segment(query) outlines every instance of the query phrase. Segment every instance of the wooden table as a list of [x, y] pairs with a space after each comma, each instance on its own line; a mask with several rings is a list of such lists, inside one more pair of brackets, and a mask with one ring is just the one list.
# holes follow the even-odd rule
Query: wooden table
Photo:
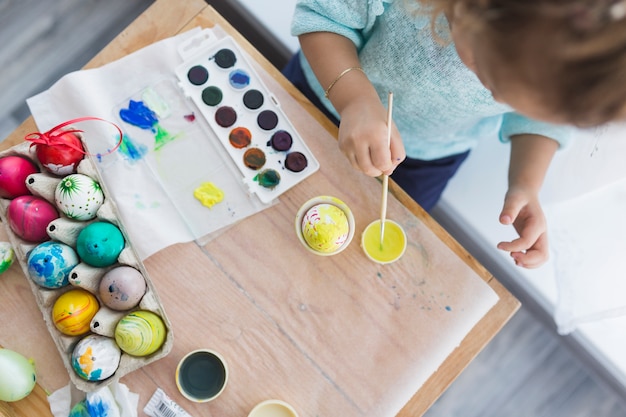
[[[269, 397], [280, 397], [296, 406], [301, 416], [334, 415], [321, 405], [325, 396], [342, 407], [336, 415], [361, 415], [367, 400], [334, 383], [334, 378], [361, 384], [359, 372], [344, 365], [344, 359], [335, 353], [347, 351], [338, 332], [364, 328], [362, 320], [369, 320], [390, 338], [390, 346], [402, 345], [404, 338], [387, 323], [376, 323], [377, 315], [405, 309], [414, 286], [429, 284], [428, 277], [442, 275], [448, 267], [452, 273], [436, 283], [444, 290], [454, 288], [457, 276], [477, 276], [496, 292], [499, 299], [415, 394], [411, 393], [398, 416], [421, 416], [519, 308], [519, 302], [489, 273], [398, 187], [391, 183], [388, 216], [404, 225], [410, 240], [415, 242], [400, 261], [383, 267], [367, 261], [358, 244], [359, 231], [350, 247], [337, 256], [319, 257], [304, 251], [293, 232], [293, 218], [300, 205], [315, 195], [333, 195], [345, 201], [353, 211], [359, 230], [377, 217], [381, 183], [352, 170], [333, 142], [337, 132], [333, 125], [217, 13], [202, 0], [171, 1], [159, 0], [93, 59], [85, 68], [96, 68], [160, 40], [196, 27], [220, 26], [242, 44], [275, 86], [285, 92], [281, 105], [320, 162], [321, 170], [280, 197], [280, 203], [235, 225], [202, 247], [192, 242], [170, 246], [144, 261], [165, 307], [175, 335], [174, 349], [167, 357], [122, 378], [132, 391], [140, 394], [140, 411], [158, 386], [193, 415], [246, 415], [254, 404]], [[15, 265], [0, 277], [1, 344], [36, 360], [39, 383], [32, 395], [11, 405], [18, 416], [50, 416], [45, 394], [66, 385], [69, 379], [35, 303], [34, 298], [19, 265]], [[228, 388], [219, 399], [207, 404], [194, 404], [184, 399], [175, 388], [173, 376], [176, 364], [186, 352], [198, 348], [213, 348], [226, 356], [232, 370]], [[25, 135], [38, 130], [30, 117], [0, 145], [2, 150], [21, 142]], [[395, 365], [392, 350], [387, 357], [373, 358], [386, 370]], [[306, 381], [318, 381], [319, 392], [301, 392]], [[364, 305], [354, 294], [361, 296], [373, 305]], [[425, 312], [424, 321], [439, 314]], [[363, 343], [356, 334], [354, 349]], [[442, 326], [438, 331], [443, 335], [449, 330]]]

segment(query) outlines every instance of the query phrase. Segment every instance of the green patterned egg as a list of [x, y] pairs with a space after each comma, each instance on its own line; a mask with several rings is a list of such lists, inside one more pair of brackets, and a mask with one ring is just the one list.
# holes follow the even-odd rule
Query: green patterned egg
[[58, 209], [66, 216], [71, 219], [82, 221], [94, 219], [98, 210], [104, 201], [104, 195], [100, 185], [97, 181], [87, 175], [79, 174], [72, 174], [63, 178], [58, 184], [55, 190], [55, 202]]
[[145, 310], [138, 310], [130, 313], [121, 319], [116, 326], [115, 333], [115, 339], [117, 344], [125, 353], [135, 356], [146, 356], [155, 352], [163, 345], [167, 331], [164, 323], [160, 316], [152, 312]]

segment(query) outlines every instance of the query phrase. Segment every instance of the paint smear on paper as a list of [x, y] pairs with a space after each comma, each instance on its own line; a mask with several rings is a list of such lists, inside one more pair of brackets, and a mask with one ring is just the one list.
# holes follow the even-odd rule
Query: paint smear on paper
[[171, 110], [169, 104], [152, 88], [146, 88], [142, 94], [142, 98], [146, 106], [150, 109], [156, 114], [158, 118], [163, 119], [169, 117], [171, 114]]
[[137, 145], [128, 135], [124, 134], [123, 138], [118, 151], [124, 158], [132, 162], [135, 162], [141, 159], [147, 154], [148, 150], [146, 146], [141, 144]]
[[135, 202], [134, 204], [135, 208], [142, 210], [149, 209], [157, 209], [161, 206], [160, 202], [156, 200], [150, 201], [145, 201], [143, 196], [139, 194], [135, 194], [133, 197]]
[[160, 125], [159, 120], [156, 113], [142, 101], [129, 100], [128, 108], [120, 110], [119, 114], [122, 120], [132, 125], [145, 130], [151, 130], [155, 136], [155, 144], [154, 149], [158, 150], [166, 144], [176, 139], [179, 135], [174, 135], [170, 133]]
[[159, 122], [155, 113], [141, 101], [130, 100], [127, 109], [121, 109], [119, 113], [122, 120], [130, 124], [145, 130], [152, 129]]
[[204, 182], [199, 187], [194, 190], [194, 197], [201, 202], [201, 204], [209, 208], [220, 202], [224, 199], [224, 192], [212, 183], [210, 182]]

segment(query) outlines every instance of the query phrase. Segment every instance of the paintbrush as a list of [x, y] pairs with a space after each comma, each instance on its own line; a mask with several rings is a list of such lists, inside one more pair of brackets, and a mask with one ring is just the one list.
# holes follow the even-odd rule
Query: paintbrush
[[[385, 223], [387, 207], [388, 185], [389, 176], [384, 174], [382, 181], [383, 186], [382, 195], [382, 199], [380, 215], [380, 250], [383, 251], [383, 241], [384, 237]], [[387, 120], [387, 146], [389, 149], [390, 145], [392, 124], [393, 96], [393, 93], [389, 91], [388, 97]]]

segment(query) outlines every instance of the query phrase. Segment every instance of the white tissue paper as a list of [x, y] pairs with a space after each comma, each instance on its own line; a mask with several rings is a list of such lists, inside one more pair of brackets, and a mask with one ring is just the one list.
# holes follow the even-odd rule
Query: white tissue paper
[[626, 314], [626, 264], [623, 259], [626, 252], [626, 179], [624, 179], [573, 199], [546, 206], [555, 274], [558, 290], [558, 298], [555, 313], [555, 320], [559, 334], [567, 334], [575, 330], [579, 324]]
[[73, 408], [77, 404], [71, 404], [72, 400], [70, 384], [57, 390], [48, 397], [48, 401], [50, 405], [50, 410], [55, 417], [138, 417], [138, 407], [139, 395], [130, 391], [127, 386], [118, 382], [116, 382], [92, 392], [86, 393], [83, 404]]

